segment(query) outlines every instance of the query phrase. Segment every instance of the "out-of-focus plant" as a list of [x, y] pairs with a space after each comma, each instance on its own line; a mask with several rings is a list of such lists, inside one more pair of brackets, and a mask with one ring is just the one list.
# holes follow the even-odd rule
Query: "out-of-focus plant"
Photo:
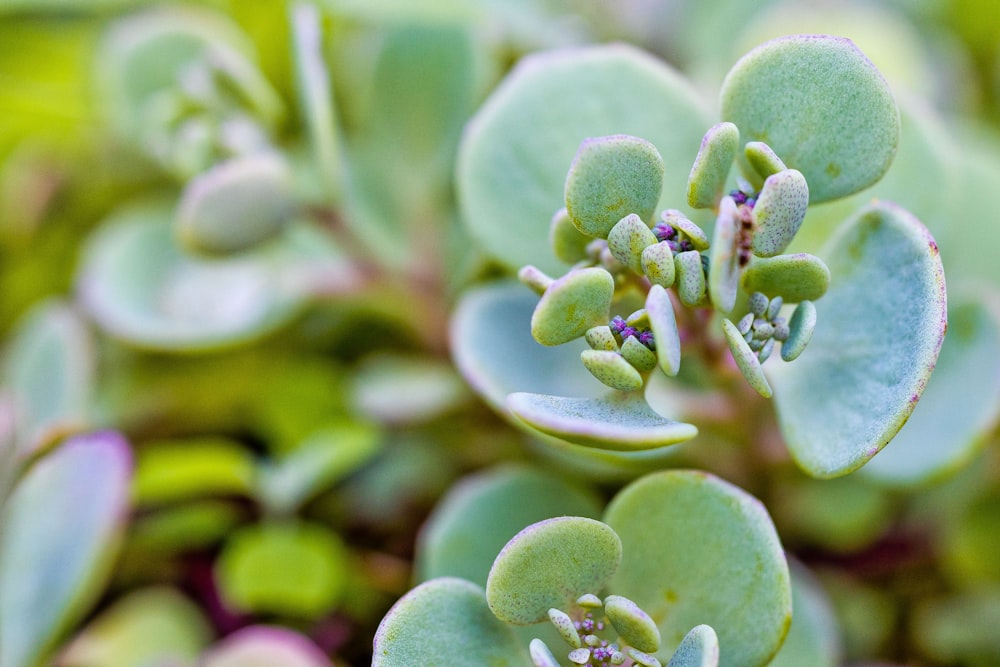
[[573, 664], [693, 665], [996, 664], [998, 473], [994, 432], [1000, 410], [1000, 323], [991, 193], [1000, 185], [1000, 143], [982, 119], [996, 119], [997, 58], [982, 3], [823, 2], [694, 0], [405, 0], [147, 3], [142, 0], [9, 0], [0, 6], [0, 569], [0, 666], [180, 665]]

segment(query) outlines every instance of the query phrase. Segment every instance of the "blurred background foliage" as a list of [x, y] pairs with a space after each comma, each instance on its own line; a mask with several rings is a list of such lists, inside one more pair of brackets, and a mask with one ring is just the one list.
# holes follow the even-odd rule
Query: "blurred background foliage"
[[[510, 427], [468, 388], [449, 357], [449, 318], [465, 286], [509, 273], [473, 242], [461, 222], [451, 176], [463, 125], [518, 59], [537, 50], [622, 40], [648, 50], [688, 75], [713, 111], [719, 83], [735, 58], [765, 38], [816, 31], [851, 37], [887, 76], [901, 105], [904, 132], [896, 166], [875, 189], [812, 212], [795, 244], [813, 250], [848, 211], [876, 195], [898, 200], [922, 218], [941, 245], [952, 300], [980, 306], [954, 319], [950, 333], [982, 348], [972, 369], [996, 369], [999, 271], [994, 195], [1000, 188], [1000, 16], [990, 0], [785, 1], [781, 0], [373, 0], [149, 2], [141, 0], [4, 0], [0, 5], [0, 333], [4, 338], [0, 411], [0, 498], [22, 477], [0, 523], [0, 665], [184, 665], [363, 665], [369, 663], [373, 630], [388, 607], [416, 581], [463, 565], [446, 551], [417, 553], [418, 532], [433, 510], [438, 531], [462, 477], [504, 462], [530, 466], [530, 493], [501, 495], [498, 502], [531, 504], [567, 485], [551, 511], [591, 514], [639, 469], [576, 461]], [[1000, 402], [996, 370], [976, 380], [953, 370], [941, 401], [954, 409], [979, 396], [955, 450], [928, 475], [883, 465], [833, 482], [808, 479], [787, 459], [767, 405], [755, 400], [738, 408], [709, 388], [684, 399], [704, 425], [698, 446], [668, 462], [714, 471], [764, 500], [788, 552], [812, 572], [801, 607], [815, 610], [818, 638], [805, 638], [789, 665], [871, 664], [1000, 665], [1000, 457], [995, 428]], [[239, 216], [259, 221], [262, 241], [222, 258], [182, 246], [172, 228], [185, 211], [213, 211], [214, 197], [255, 202]], [[278, 176], [251, 164], [260, 185], [228, 192], [222, 164], [264, 151], [279, 156]], [[908, 433], [905, 447], [935, 452], [938, 432]], [[108, 511], [92, 522], [70, 520], [82, 505]], [[903, 442], [885, 450], [907, 463]], [[163, 89], [182, 95], [149, 103]], [[264, 204], [289, 202], [272, 215]]]

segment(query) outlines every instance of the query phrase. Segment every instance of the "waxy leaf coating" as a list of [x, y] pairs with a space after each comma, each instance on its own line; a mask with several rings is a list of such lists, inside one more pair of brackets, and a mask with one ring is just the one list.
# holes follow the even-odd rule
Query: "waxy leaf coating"
[[779, 423], [793, 457], [806, 472], [817, 477], [835, 477], [857, 470], [891, 440], [906, 421], [920, 397], [937, 360], [947, 323], [944, 273], [937, 245], [925, 227], [908, 212], [890, 203], [874, 203], [846, 222], [823, 254], [833, 277], [827, 294], [816, 303], [818, 325], [806, 354], [789, 365], [778, 365], [772, 375]]
[[489, 665], [497, 667], [525, 667], [527, 652], [512, 629], [491, 612], [482, 588], [468, 581], [451, 577], [442, 577], [421, 584], [399, 599], [382, 620], [374, 637], [372, 667], [435, 667], [448, 664]]
[[723, 319], [722, 323], [725, 336], [733, 357], [739, 369], [750, 385], [765, 398], [771, 398], [772, 390], [763, 372], [762, 366], [757, 354], [749, 345], [744, 336], [739, 333], [737, 326], [727, 319]]
[[737, 126], [729, 122], [723, 122], [712, 126], [703, 137], [700, 148], [690, 173], [687, 186], [687, 201], [692, 208], [715, 208], [723, 193], [729, 173], [739, 147], [740, 134]]
[[807, 300], [815, 301], [825, 294], [830, 282], [830, 270], [819, 257], [805, 253], [797, 253], [755, 259], [743, 273], [741, 279], [741, 287], [748, 293], [759, 292], [772, 297], [780, 297], [787, 303], [796, 303]]
[[612, 500], [605, 513], [605, 520], [622, 539], [623, 562], [609, 584], [609, 589], [632, 600], [656, 621], [664, 644], [656, 656], [666, 661], [692, 627], [705, 622], [717, 630], [720, 649], [720, 666], [764, 666], [780, 647], [791, 618], [791, 596], [789, 571], [777, 533], [763, 505], [746, 492], [710, 474], [686, 470], [673, 470], [649, 475], [629, 485]]
[[619, 566], [622, 556], [621, 542], [613, 530], [604, 523], [589, 518], [565, 516], [550, 519], [532, 524], [513, 537], [498, 555], [489, 574], [486, 590], [489, 607], [498, 618], [508, 623], [526, 625], [547, 619], [549, 608], [568, 608], [581, 594], [602, 589]]
[[668, 243], [664, 241], [646, 247], [642, 252], [640, 260], [642, 271], [652, 284], [668, 288], [673, 285], [676, 273], [673, 253]]
[[577, 444], [606, 449], [628, 451], [653, 449], [689, 440], [698, 434], [695, 426], [665, 418], [653, 411], [639, 393], [616, 392], [606, 396], [593, 399], [572, 398], [519, 392], [508, 396], [507, 405], [513, 414], [528, 425], [540, 431]]
[[648, 247], [657, 244], [657, 238], [643, 220], [637, 214], [630, 214], [618, 221], [608, 234], [608, 247], [614, 257], [637, 273], [642, 272], [642, 261], [643, 251]]
[[[750, 51], [735, 64], [723, 81], [721, 93], [721, 116], [739, 127], [743, 141], [765, 141], [788, 167], [801, 171], [809, 185], [811, 202], [817, 203], [846, 196], [870, 186], [879, 180], [891, 164], [898, 143], [900, 120], [894, 97], [885, 79], [865, 55], [849, 39], [824, 35], [795, 35], [772, 40]], [[740, 162], [746, 176], [752, 180], [760, 178], [742, 154]]]
[[763, 181], [773, 174], [786, 170], [787, 166], [783, 162], [766, 143], [757, 141], [747, 142], [744, 148], [744, 153], [749, 164]]
[[752, 245], [754, 254], [761, 257], [772, 257], [784, 251], [791, 242], [803, 222], [809, 202], [809, 187], [801, 172], [793, 168], [768, 176], [753, 208], [753, 219], [755, 224]]
[[607, 617], [623, 641], [643, 652], [654, 653], [659, 649], [661, 640], [659, 630], [655, 623], [648, 614], [631, 600], [619, 595], [609, 595], [604, 602], [604, 610]]
[[711, 269], [708, 279], [709, 294], [715, 307], [722, 313], [729, 313], [734, 307], [739, 286], [741, 267], [739, 261], [738, 237], [740, 230], [737, 207], [733, 197], [723, 197], [720, 205], [709, 256]]
[[676, 284], [678, 296], [683, 304], [690, 307], [701, 305], [705, 299], [706, 291], [706, 283], [701, 254], [696, 249], [678, 253], [675, 257]]
[[626, 135], [614, 135], [587, 139], [580, 146], [567, 174], [565, 190], [566, 209], [573, 223], [581, 233], [598, 238], [607, 238], [610, 231], [625, 216], [636, 213], [642, 221], [652, 220], [660, 195], [664, 170], [663, 160], [656, 148], [646, 140]]
[[556, 280], [548, 287], [536, 307], [531, 319], [531, 333], [535, 340], [543, 345], [554, 346], [569, 342], [584, 335], [591, 327], [607, 323], [614, 290], [614, 278], [603, 268], [594, 267], [575, 270]]
[[639, 372], [621, 353], [609, 351], [585, 350], [581, 353], [581, 359], [584, 365], [590, 373], [601, 382], [607, 386], [620, 391], [628, 392], [640, 389], [643, 384], [643, 378]]
[[674, 376], [679, 372], [681, 360], [681, 343], [672, 302], [666, 290], [661, 285], [655, 285], [648, 291], [646, 302], [646, 310], [656, 343], [656, 352], [660, 368], [667, 375]]
[[702, 624], [691, 629], [681, 642], [671, 657], [667, 667], [716, 667], [719, 663], [719, 641], [714, 629], [710, 626]]

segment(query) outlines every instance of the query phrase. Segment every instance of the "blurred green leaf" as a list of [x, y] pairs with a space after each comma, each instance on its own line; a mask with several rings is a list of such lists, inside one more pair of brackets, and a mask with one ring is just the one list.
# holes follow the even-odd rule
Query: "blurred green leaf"
[[235, 494], [245, 496], [251, 492], [255, 466], [254, 457], [246, 448], [237, 442], [217, 437], [183, 440], [148, 442], [138, 449], [134, 482], [134, 498], [137, 505], [144, 506], [203, 497]]
[[206, 652], [199, 663], [203, 667], [272, 667], [278, 665], [285, 667], [331, 667], [330, 661], [321, 649], [303, 635], [283, 627], [258, 625], [244, 628], [230, 635]]
[[127, 511], [131, 459], [128, 444], [116, 433], [104, 432], [74, 437], [34, 465], [18, 485], [0, 517], [0, 663], [6, 667], [26, 667], [41, 664], [61, 634], [89, 608], [99, 594], [118, 551]]

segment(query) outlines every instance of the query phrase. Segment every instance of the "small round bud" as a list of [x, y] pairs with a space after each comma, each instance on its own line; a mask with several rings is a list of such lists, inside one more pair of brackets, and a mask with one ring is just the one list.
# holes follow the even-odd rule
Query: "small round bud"
[[783, 305], [783, 300], [781, 296], [775, 296], [770, 302], [766, 311], [766, 318], [773, 321], [778, 315]]
[[557, 630], [565, 642], [572, 648], [580, 648], [582, 644], [581, 640], [572, 620], [569, 615], [559, 609], [551, 608], [548, 612], [548, 616], [550, 621]]
[[770, 356], [773, 351], [774, 345], [774, 338], [765, 341], [761, 348], [758, 352], [758, 358], [761, 363], [765, 362]]
[[773, 322], [774, 328], [774, 332], [773, 337], [779, 341], [784, 341], [788, 338], [790, 331], [787, 323], [784, 318], [778, 318]]
[[600, 638], [593, 634], [588, 634], [582, 638], [584, 643], [588, 646], [593, 647], [599, 645], [601, 641]]
[[577, 599], [576, 602], [579, 606], [589, 609], [595, 609], [603, 607], [603, 603], [597, 595], [593, 594], [584, 594]]
[[590, 648], [579, 648], [570, 652], [567, 657], [573, 664], [583, 665], [587, 664], [591, 656]]
[[755, 319], [753, 313], [747, 313], [737, 324], [737, 329], [741, 335], [745, 335], [750, 331]]
[[766, 340], [771, 338], [774, 332], [774, 326], [769, 322], [765, 320], [756, 320], [754, 324], [754, 338], [760, 340]]
[[755, 316], [760, 317], [764, 316], [767, 310], [769, 303], [769, 299], [762, 293], [756, 292], [750, 296], [748, 305], [750, 310]]

